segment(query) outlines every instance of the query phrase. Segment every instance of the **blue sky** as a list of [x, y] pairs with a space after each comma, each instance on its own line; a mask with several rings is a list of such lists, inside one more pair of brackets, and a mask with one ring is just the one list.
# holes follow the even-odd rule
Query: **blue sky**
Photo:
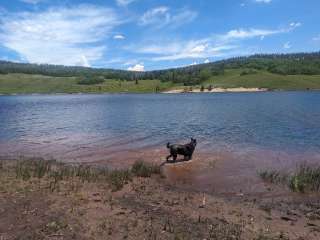
[[0, 0], [0, 59], [20, 62], [43, 63], [111, 68], [135, 70], [150, 70], [184, 66], [218, 60], [230, 57], [248, 55], [259, 53], [283, 53], [307, 51], [319, 51], [320, 47], [320, 0], [186, 0], [182, 1], [164, 0], [24, 0]]

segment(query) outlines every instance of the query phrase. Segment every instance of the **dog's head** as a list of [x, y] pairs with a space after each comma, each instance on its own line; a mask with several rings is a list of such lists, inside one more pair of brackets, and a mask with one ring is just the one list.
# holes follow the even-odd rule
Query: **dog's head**
[[191, 137], [191, 141], [190, 144], [194, 147], [196, 147], [197, 143], [197, 140], [192, 138]]

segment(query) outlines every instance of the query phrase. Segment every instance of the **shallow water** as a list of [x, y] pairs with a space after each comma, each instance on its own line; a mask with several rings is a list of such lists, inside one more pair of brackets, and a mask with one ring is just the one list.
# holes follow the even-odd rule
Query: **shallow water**
[[279, 166], [284, 167], [306, 160], [319, 161], [320, 143], [320, 92], [265, 92], [261, 93], [175, 94], [116, 94], [94, 95], [49, 95], [27, 96], [0, 96], [0, 156], [42, 156], [48, 158], [57, 158], [65, 161], [92, 162], [113, 162], [116, 166], [142, 158], [161, 162], [166, 154], [166, 142], [187, 142], [190, 137], [197, 138], [198, 144], [194, 158], [201, 158], [209, 164], [208, 156], [227, 156], [230, 167], [236, 161], [235, 167], [239, 175], [245, 175], [247, 171], [262, 166]]

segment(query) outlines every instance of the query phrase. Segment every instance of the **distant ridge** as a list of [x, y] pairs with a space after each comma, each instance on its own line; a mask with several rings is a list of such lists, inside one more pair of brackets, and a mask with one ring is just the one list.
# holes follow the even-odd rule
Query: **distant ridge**
[[318, 52], [305, 53], [275, 54], [258, 54], [242, 57], [236, 57], [218, 61], [189, 66], [161, 70], [157, 70], [142, 72], [137, 72], [106, 68], [96, 68], [72, 66], [41, 64], [19, 63], [0, 60], [0, 74], [18, 73], [44, 75], [48, 76], [59, 77], [102, 76], [106, 79], [137, 80], [138, 79], [158, 79], [162, 81], [170, 81], [176, 83], [182, 83], [188, 85], [198, 84], [204, 81], [210, 77], [222, 74], [226, 69], [244, 69], [263, 70], [271, 73], [285, 75], [296, 75], [300, 74], [309, 75], [315, 75], [320, 74], [320, 51]]

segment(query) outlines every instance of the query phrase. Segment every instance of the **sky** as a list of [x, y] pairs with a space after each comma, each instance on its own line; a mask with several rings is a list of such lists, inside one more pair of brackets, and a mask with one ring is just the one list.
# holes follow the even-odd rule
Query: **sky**
[[210, 62], [237, 56], [245, 56], [260, 53], [283, 53], [320, 51], [320, 0], [186, 0], [182, 1], [166, 0], [14, 0], [0, 0], [0, 60], [44, 64], [52, 64], [72, 66], [85, 66], [101, 68], [112, 68], [139, 71], [172, 68]]

